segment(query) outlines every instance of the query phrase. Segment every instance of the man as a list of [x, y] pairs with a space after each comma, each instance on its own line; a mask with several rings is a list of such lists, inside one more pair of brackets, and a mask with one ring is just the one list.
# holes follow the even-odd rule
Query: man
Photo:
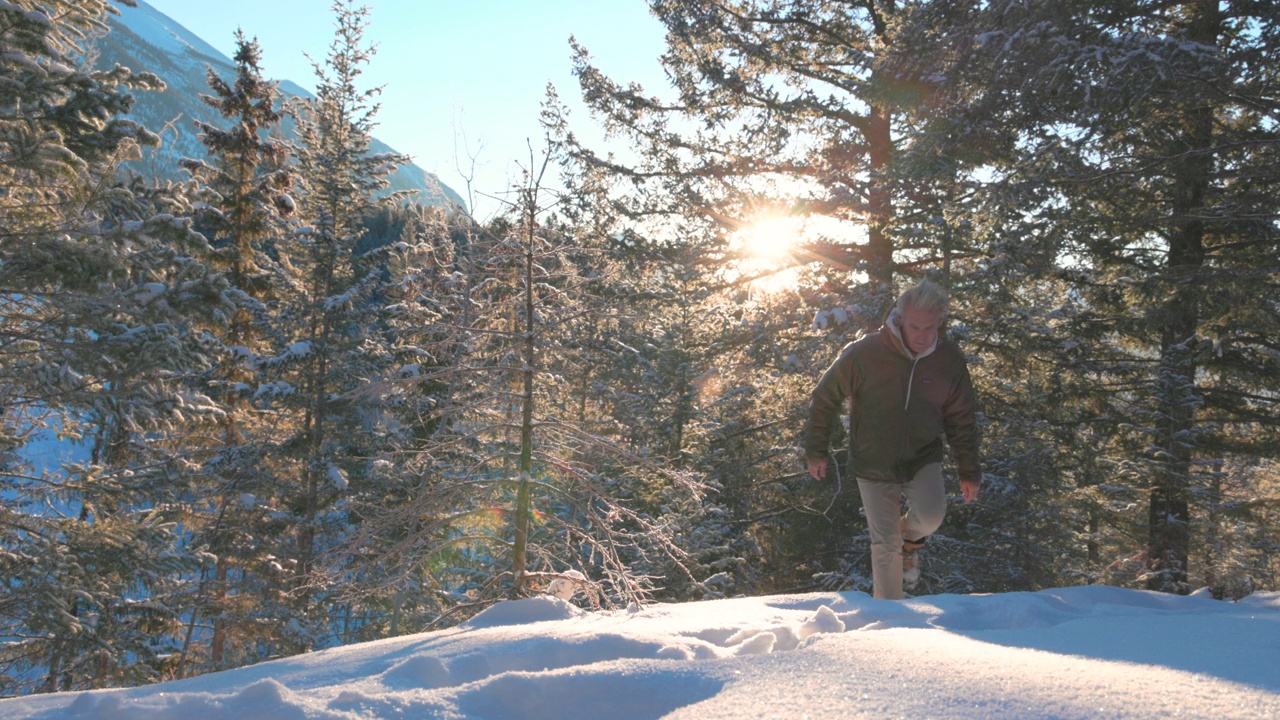
[[[813, 393], [804, 442], [809, 473], [819, 480], [827, 475], [829, 431], [842, 408], [850, 413], [847, 475], [856, 478], [870, 533], [874, 598], [902, 599], [904, 580], [912, 587], [919, 578], [917, 551], [942, 523], [946, 508], [942, 469], [944, 435], [955, 456], [964, 502], [976, 500], [981, 480], [979, 434], [975, 418], [975, 396], [964, 356], [941, 332], [948, 310], [948, 297], [944, 288], [925, 280], [902, 293], [882, 329], [846, 346], [820, 379]], [[904, 496], [910, 511], [901, 514]]]

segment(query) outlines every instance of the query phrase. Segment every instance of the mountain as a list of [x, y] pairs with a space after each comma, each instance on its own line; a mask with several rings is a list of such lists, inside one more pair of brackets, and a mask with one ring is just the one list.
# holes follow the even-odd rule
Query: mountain
[[[172, 19], [148, 5], [144, 0], [138, 0], [136, 8], [118, 7], [121, 15], [110, 18], [111, 32], [96, 42], [95, 64], [101, 68], [110, 68], [117, 64], [139, 71], [149, 71], [163, 79], [168, 88], [161, 92], [136, 92], [132, 117], [163, 137], [161, 148], [146, 151], [142, 160], [134, 164], [147, 175], [167, 179], [184, 179], [186, 175], [177, 164], [182, 157], [204, 158], [206, 150], [197, 138], [193, 120], [197, 119], [218, 126], [225, 126], [225, 121], [199, 98], [201, 94], [208, 94], [207, 69], [211, 67], [227, 80], [234, 80], [235, 68], [232, 60]], [[465, 207], [463, 198], [433, 175], [412, 163], [399, 168], [390, 178], [392, 190], [413, 192], [418, 202], [439, 205], [453, 203]], [[285, 96], [311, 98], [310, 93], [292, 81], [279, 80], [279, 88]], [[371, 149], [376, 153], [394, 152], [389, 146], [374, 138]]]

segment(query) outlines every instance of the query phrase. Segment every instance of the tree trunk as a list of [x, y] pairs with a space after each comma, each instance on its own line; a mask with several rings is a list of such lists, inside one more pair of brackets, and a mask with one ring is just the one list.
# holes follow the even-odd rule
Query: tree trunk
[[225, 657], [225, 650], [227, 635], [227, 623], [224, 616], [227, 593], [227, 572], [228, 565], [224, 556], [220, 554], [218, 558], [214, 586], [214, 597], [218, 612], [213, 621], [213, 632], [211, 642], [211, 660], [215, 667], [220, 667]]
[[[1167, 592], [1188, 592], [1191, 465], [1196, 449], [1196, 348], [1199, 319], [1199, 298], [1204, 281], [1201, 274], [1205, 259], [1204, 201], [1211, 183], [1214, 110], [1207, 100], [1193, 94], [1189, 100], [1194, 104], [1185, 109], [1181, 133], [1171, 148], [1172, 218], [1166, 273], [1171, 292], [1160, 316], [1160, 359], [1157, 382], [1158, 441], [1156, 478], [1150, 499], [1148, 557], [1151, 564], [1148, 587]], [[1187, 40], [1215, 46], [1221, 23], [1215, 1], [1199, 0], [1187, 5]]]
[[893, 217], [892, 199], [887, 180], [884, 175], [888, 170], [893, 154], [890, 110], [877, 106], [872, 108], [868, 121], [866, 137], [869, 153], [870, 187], [868, 195], [868, 242], [867, 259], [871, 267], [870, 281], [875, 290], [875, 296], [883, 302], [882, 315], [886, 313], [895, 296], [893, 281], [894, 277], [893, 243], [886, 230]]
[[525, 289], [524, 364], [521, 374], [523, 381], [519, 468], [512, 567], [514, 582], [513, 594], [518, 597], [525, 590], [528, 539], [531, 515], [531, 481], [532, 465], [534, 382], [536, 354], [534, 308], [534, 285], [533, 280], [535, 247], [536, 194], [527, 199], [528, 205], [526, 222]]

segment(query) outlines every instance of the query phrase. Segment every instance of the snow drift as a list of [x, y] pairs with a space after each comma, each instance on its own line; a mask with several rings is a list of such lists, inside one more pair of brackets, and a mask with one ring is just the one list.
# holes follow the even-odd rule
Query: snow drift
[[48, 695], [0, 701], [0, 717], [11, 719], [250, 720], [410, 718], [611, 718], [937, 718], [1272, 718], [1280, 716], [1280, 593], [1258, 593], [1236, 603], [1095, 586], [1026, 593], [930, 596], [900, 602], [875, 600], [857, 592], [745, 598], [591, 613], [553, 596], [498, 604], [456, 628], [324, 651], [207, 676], [130, 689]]

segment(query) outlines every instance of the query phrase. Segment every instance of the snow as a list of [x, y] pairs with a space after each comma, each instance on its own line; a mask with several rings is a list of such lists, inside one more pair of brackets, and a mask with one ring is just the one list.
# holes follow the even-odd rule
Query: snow
[[272, 381], [262, 385], [254, 392], [254, 399], [280, 397], [290, 395], [295, 392], [295, 388], [290, 383], [283, 381]]
[[134, 291], [134, 297], [136, 301], [142, 304], [147, 304], [164, 294], [168, 289], [166, 285], [162, 283], [152, 282], [143, 284]]
[[565, 600], [572, 600], [587, 579], [583, 574], [575, 570], [568, 570], [560, 577], [553, 579], [547, 586], [547, 595]]
[[145, 42], [171, 55], [180, 56], [189, 52], [220, 60], [227, 64], [232, 62], [225, 55], [206, 42], [187, 30], [167, 16], [151, 7], [143, 0], [139, 0], [136, 8], [120, 7], [117, 20]]
[[589, 611], [552, 596], [500, 603], [455, 628], [322, 651], [215, 674], [132, 689], [53, 694], [0, 701], [0, 716], [9, 719], [248, 720], [262, 718], [380, 719], [385, 718], [532, 718], [593, 717], [617, 720], [716, 718], [1165, 718], [1169, 717], [1280, 718], [1280, 593], [1258, 593], [1235, 603], [1092, 585], [1028, 593], [929, 596], [903, 601], [878, 601], [858, 592], [772, 596]]
[[327, 469], [326, 476], [335, 489], [342, 491], [346, 490], [348, 486], [348, 480], [346, 475], [341, 469], [334, 465], [330, 464]]

